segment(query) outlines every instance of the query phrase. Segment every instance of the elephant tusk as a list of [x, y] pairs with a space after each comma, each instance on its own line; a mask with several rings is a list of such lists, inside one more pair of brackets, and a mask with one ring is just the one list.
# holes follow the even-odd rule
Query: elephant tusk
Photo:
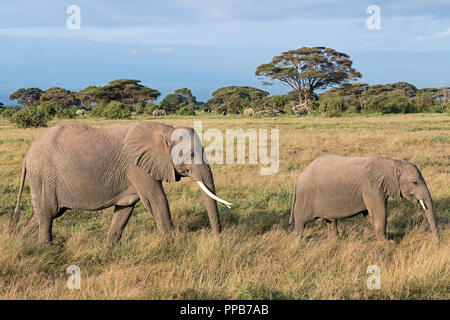
[[197, 181], [198, 184], [203, 191], [211, 198], [223, 204], [229, 208], [230, 210], [232, 204], [220, 198], [214, 194], [206, 187], [202, 181]]
[[423, 201], [424, 200], [419, 200], [419, 201], [421, 205], [424, 210], [428, 210], [427, 209]]

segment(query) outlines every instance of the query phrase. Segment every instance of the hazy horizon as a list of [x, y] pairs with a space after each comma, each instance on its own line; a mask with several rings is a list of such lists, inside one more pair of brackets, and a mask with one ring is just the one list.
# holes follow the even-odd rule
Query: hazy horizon
[[[160, 99], [179, 88], [188, 87], [199, 101], [206, 101], [214, 90], [226, 85], [245, 85], [257, 87], [275, 94], [287, 93], [291, 89], [281, 85], [263, 86], [254, 73], [257, 66], [270, 60], [281, 52], [306, 46], [321, 46], [330, 47], [350, 55], [355, 69], [364, 75], [358, 81], [373, 84], [406, 81], [419, 88], [449, 86], [450, 28], [450, 3], [438, 0], [428, 1], [411, 1], [406, 4], [399, 1], [387, 1], [348, 3], [330, 0], [314, 1], [285, 1], [274, 3], [267, 1], [249, 1], [244, 4], [236, 1], [206, 1], [174, 0], [163, 3], [137, 0], [133, 1], [64, 1], [45, 0], [38, 2], [28, 0], [0, 5], [0, 40], [2, 44], [0, 55], [0, 101], [10, 106], [9, 95], [21, 87], [38, 87], [43, 90], [58, 86], [77, 91], [89, 85], [104, 85], [109, 81], [119, 78], [141, 79], [143, 84], [162, 92]], [[65, 12], [72, 3], [80, 7], [81, 13], [80, 30], [69, 30], [65, 23], [71, 15]], [[365, 12], [372, 3], [380, 7], [381, 29], [370, 30], [365, 23], [371, 15]]]

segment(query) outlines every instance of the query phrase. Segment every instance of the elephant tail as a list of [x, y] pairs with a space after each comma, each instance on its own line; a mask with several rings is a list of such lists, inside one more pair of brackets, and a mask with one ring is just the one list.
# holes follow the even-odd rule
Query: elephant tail
[[294, 188], [294, 191], [292, 203], [291, 212], [289, 222], [289, 224], [292, 224], [294, 220], [294, 213], [296, 198], [296, 185]]
[[25, 159], [23, 162], [21, 178], [20, 186], [18, 196], [17, 203], [15, 209], [12, 213], [10, 219], [10, 223], [9, 228], [11, 233], [13, 233], [14, 232], [18, 222], [20, 218], [20, 203], [26, 176], [26, 166]]

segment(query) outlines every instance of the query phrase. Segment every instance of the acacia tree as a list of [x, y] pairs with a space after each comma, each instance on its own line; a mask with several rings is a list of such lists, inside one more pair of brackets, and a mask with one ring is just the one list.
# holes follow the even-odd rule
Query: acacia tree
[[346, 98], [351, 97], [353, 96], [358, 98], [360, 97], [362, 93], [366, 91], [369, 85], [366, 83], [345, 83], [339, 87], [332, 88], [325, 93], [330, 94], [334, 94], [341, 97]]
[[141, 80], [129, 79], [118, 79], [110, 82], [105, 86], [101, 89], [109, 93], [114, 100], [120, 101], [126, 104], [133, 105], [141, 101], [150, 102], [156, 100], [160, 94], [160, 92], [154, 89], [144, 86], [140, 84]]
[[271, 81], [277, 80], [291, 87], [298, 95], [298, 103], [303, 104], [309, 101], [315, 90], [320, 89], [324, 89], [330, 86], [347, 82], [361, 77], [361, 74], [352, 68], [352, 62], [347, 54], [339, 52], [331, 48], [319, 47], [304, 47], [297, 49], [284, 52], [280, 55], [273, 58], [271, 62], [258, 66], [254, 74], [263, 79], [263, 84], [271, 84]]
[[93, 86], [89, 86], [77, 92], [76, 96], [80, 101], [83, 106], [89, 109], [92, 108], [93, 104], [100, 103], [103, 101], [106, 101], [102, 104], [108, 104], [105, 102], [110, 100], [106, 98], [106, 96], [105, 92], [101, 90], [101, 87]]
[[89, 108], [95, 103], [105, 105], [112, 101], [119, 101], [128, 105], [134, 106], [139, 102], [150, 102], [156, 100], [160, 94], [160, 92], [156, 90], [140, 84], [141, 80], [129, 79], [118, 79], [109, 82], [106, 86], [89, 86], [78, 92], [77, 96], [81, 101], [83, 105]]
[[36, 88], [21, 88], [16, 91], [10, 95], [9, 99], [12, 101], [13, 100], [17, 100], [19, 104], [25, 106], [38, 105], [40, 101], [40, 98], [43, 93], [42, 89]]
[[185, 98], [189, 105], [194, 105], [194, 107], [197, 103], [195, 95], [194, 97], [190, 89], [186, 88], [182, 88], [174, 91], [175, 94], [179, 94], [183, 96]]
[[222, 87], [213, 92], [211, 98], [206, 102], [210, 105], [219, 107], [218, 110], [226, 110], [227, 113], [238, 113], [242, 112], [244, 108], [248, 107], [254, 104], [260, 103], [265, 98], [270, 94], [267, 92], [257, 88], [246, 86], [225, 86], [227, 87]]
[[168, 113], [174, 113], [183, 107], [187, 105], [188, 105], [186, 98], [180, 94], [176, 93], [171, 93], [167, 95], [166, 95], [162, 101], [160, 103], [160, 107]]
[[76, 97], [74, 92], [58, 87], [54, 87], [47, 90], [41, 95], [40, 100], [41, 103], [48, 101], [59, 109], [70, 108], [70, 107], [80, 105], [80, 101]]

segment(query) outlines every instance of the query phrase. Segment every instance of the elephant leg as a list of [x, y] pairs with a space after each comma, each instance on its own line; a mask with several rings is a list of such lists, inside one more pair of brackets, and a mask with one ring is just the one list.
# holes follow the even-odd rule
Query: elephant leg
[[307, 222], [303, 217], [299, 217], [298, 219], [297, 216], [294, 220], [295, 225], [294, 227], [294, 231], [297, 236], [301, 239], [303, 234], [304, 228]]
[[158, 229], [161, 234], [169, 234], [173, 233], [174, 229], [171, 219], [169, 205], [161, 181], [151, 178], [147, 175], [132, 172], [130, 177], [141, 201], [148, 211], [152, 212]]
[[170, 209], [161, 181], [155, 181], [155, 187], [154, 191], [150, 195], [150, 200], [151, 208], [154, 213], [156, 223], [159, 231], [163, 234], [169, 234], [173, 233], [174, 229], [171, 219]]
[[337, 219], [332, 219], [334, 220], [326, 220], [327, 224], [328, 232], [328, 239], [332, 240], [334, 239], [338, 239], [339, 237], [339, 235], [337, 227]]
[[123, 231], [131, 215], [135, 205], [134, 204], [130, 206], [115, 206], [113, 218], [107, 237], [109, 247], [117, 243], [120, 239]]
[[38, 218], [37, 215], [33, 215], [33, 217], [24, 224], [18, 228], [18, 229], [22, 236], [26, 236], [33, 232], [39, 228]]
[[[53, 220], [57, 215], [59, 211], [57, 205], [54, 189], [49, 183], [34, 180], [30, 184], [32, 202], [39, 228], [38, 237], [39, 243], [50, 245], [52, 244], [52, 228]], [[27, 230], [31, 230], [35, 222], [33, 217], [30, 221], [30, 226]]]
[[367, 210], [365, 211], [362, 212], [362, 213], [364, 217], [369, 224], [373, 225], [373, 221], [372, 216]]
[[38, 237], [38, 241], [43, 244], [50, 245], [53, 243], [52, 240], [52, 225], [54, 216], [52, 211], [49, 209], [44, 207], [43, 209], [34, 209], [38, 212], [36, 212], [38, 218], [39, 230]]
[[378, 240], [386, 240], [386, 223], [387, 217], [386, 210], [382, 210], [378, 211], [374, 211], [373, 223], [375, 231], [376, 236]]
[[[38, 216], [36, 214], [34, 215], [33, 215], [31, 219], [19, 226], [16, 230], [16, 232], [21, 234], [23, 237], [27, 236], [37, 230], [38, 230], [39, 226]], [[62, 215], [62, 214], [68, 209], [64, 208], [59, 210], [59, 211], [55, 217], [56, 218]]]
[[363, 199], [367, 207], [368, 215], [372, 217], [372, 221], [377, 239], [382, 241], [386, 239], [386, 233], [387, 211], [387, 200], [384, 196], [380, 195], [363, 195]]

